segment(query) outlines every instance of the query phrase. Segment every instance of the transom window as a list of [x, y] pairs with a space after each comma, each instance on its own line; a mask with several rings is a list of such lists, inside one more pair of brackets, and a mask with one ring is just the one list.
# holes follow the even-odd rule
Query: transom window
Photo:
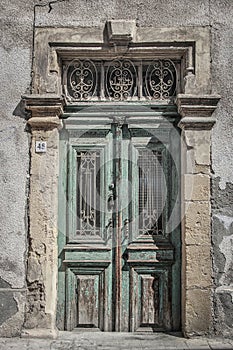
[[168, 59], [155, 59], [151, 60], [133, 59], [98, 60], [82, 59], [76, 58], [64, 66], [63, 74], [64, 92], [69, 102], [76, 102], [93, 100], [100, 101], [157, 101], [171, 100], [176, 96], [179, 86], [179, 70], [180, 62]]

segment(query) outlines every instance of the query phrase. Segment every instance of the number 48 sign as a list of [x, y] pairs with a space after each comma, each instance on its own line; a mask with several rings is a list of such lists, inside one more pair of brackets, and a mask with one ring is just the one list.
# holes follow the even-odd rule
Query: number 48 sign
[[47, 151], [47, 142], [45, 141], [36, 141], [35, 146], [35, 152], [38, 153], [43, 153]]

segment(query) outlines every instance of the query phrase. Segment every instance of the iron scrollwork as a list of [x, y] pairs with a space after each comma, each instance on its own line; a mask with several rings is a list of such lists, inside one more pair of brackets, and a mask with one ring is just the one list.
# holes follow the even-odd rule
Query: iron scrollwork
[[109, 61], [84, 59], [86, 60], [74, 59], [65, 67], [64, 76], [64, 82], [66, 95], [68, 100], [73, 101], [103, 100], [120, 101], [143, 100], [147, 99], [152, 100], [168, 100], [175, 96], [177, 91], [177, 71], [175, 63], [169, 59], [165, 59], [149, 61], [141, 60], [117, 59]]
[[136, 93], [136, 75], [137, 75], [135, 67], [130, 60], [113, 60], [110, 64], [107, 70], [106, 75], [106, 92], [108, 97], [113, 100], [118, 101], [122, 101], [127, 100], [133, 97]]
[[95, 94], [97, 86], [97, 72], [95, 64], [90, 60], [86, 60], [82, 61], [78, 59], [74, 59], [70, 64], [67, 71], [67, 75], [68, 91], [71, 97], [75, 100], [85, 101], [91, 99]]
[[145, 77], [145, 86], [148, 97], [155, 99], [162, 100], [167, 99], [171, 96], [173, 96], [176, 90], [176, 71], [175, 66], [172, 61], [168, 60], [155, 60], [148, 66]]

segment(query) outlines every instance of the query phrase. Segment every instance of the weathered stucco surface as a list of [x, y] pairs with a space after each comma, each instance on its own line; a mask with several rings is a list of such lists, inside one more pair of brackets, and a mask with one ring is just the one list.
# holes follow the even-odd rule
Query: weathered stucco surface
[[232, 20], [233, 6], [232, 1], [223, 1], [217, 0], [212, 2], [211, 12], [212, 30], [212, 84], [214, 92], [218, 91], [221, 96], [219, 107], [216, 111], [217, 122], [213, 130], [212, 142], [212, 168], [213, 172], [212, 185], [212, 231], [214, 280], [216, 287], [214, 294], [215, 322], [216, 333], [227, 335], [232, 335], [233, 319], [233, 162], [232, 151], [233, 129], [233, 72], [232, 68], [233, 60], [233, 24]]
[[0, 203], [0, 282], [0, 334], [6, 336], [19, 335], [23, 324], [26, 287], [25, 281], [27, 221], [27, 212], [26, 214], [29, 156], [29, 137], [25, 129], [26, 123], [24, 119], [19, 117], [22, 113], [19, 103], [22, 93], [30, 86], [31, 38], [33, 17], [31, 7], [27, 9], [28, 1], [10, 2], [5, 1], [0, 3], [0, 22], [1, 26], [0, 45], [0, 78], [1, 82], [0, 105], [0, 186], [1, 190]]
[[[1, 220], [0, 235], [1, 242], [0, 253], [0, 335], [9, 336], [19, 334], [24, 322], [24, 314], [26, 279], [27, 233], [27, 205], [29, 162], [29, 135], [26, 131], [25, 112], [19, 103], [22, 95], [30, 86], [30, 78], [33, 35], [34, 5], [38, 5], [35, 9], [35, 22], [36, 26], [73, 27], [103, 27], [106, 20], [117, 19], [134, 19], [139, 28], [154, 27], [210, 26], [211, 39], [212, 77], [212, 93], [220, 94], [222, 98], [215, 113], [217, 121], [212, 132], [212, 236], [212, 252], [214, 285], [212, 312], [215, 322], [214, 326], [217, 333], [227, 335], [232, 334], [233, 324], [233, 281], [232, 277], [233, 261], [232, 253], [233, 237], [232, 225], [233, 209], [233, 192], [232, 121], [233, 93], [232, 85], [233, 47], [232, 32], [233, 28], [232, 17], [233, 7], [232, 0], [223, 0], [187, 1], [183, 0], [157, 1], [148, 0], [143, 2], [136, 0], [131, 1], [115, 0], [86, 1], [82, 0], [57, 1], [49, 7], [45, 1], [35, 1], [17, 0], [9, 2], [5, 0], [0, 3], [0, 19], [2, 34], [0, 38], [0, 77], [1, 83], [0, 106], [0, 179], [1, 185], [0, 216]], [[200, 216], [209, 211], [208, 205], [200, 201], [195, 206], [193, 213]], [[200, 237], [195, 229], [190, 230], [190, 243], [193, 239], [205, 242], [205, 226]], [[206, 296], [193, 289], [190, 293], [190, 302], [194, 299], [201, 300]], [[209, 178], [203, 170], [202, 183]], [[210, 316], [208, 309], [203, 315], [203, 319]], [[199, 254], [190, 248], [190, 255]], [[187, 222], [186, 225], [192, 226], [192, 222]]]

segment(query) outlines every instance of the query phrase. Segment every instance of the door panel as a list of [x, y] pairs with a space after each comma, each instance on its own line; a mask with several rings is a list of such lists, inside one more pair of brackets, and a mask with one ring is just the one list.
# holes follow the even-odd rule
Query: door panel
[[[68, 162], [63, 162], [67, 167], [67, 201], [66, 224], [67, 236], [65, 244], [63, 236], [60, 246], [60, 293], [60, 304], [62, 309], [61, 290], [64, 291], [66, 308], [65, 325], [60, 327], [70, 330], [77, 328], [95, 328], [106, 331], [135, 331], [178, 330], [180, 311], [179, 307], [180, 295], [180, 236], [178, 227], [169, 230], [169, 222], [173, 208], [179, 194], [175, 184], [179, 178], [179, 170], [174, 155], [171, 156], [173, 146], [179, 148], [177, 140], [171, 139], [171, 127], [160, 129], [132, 127], [120, 119], [113, 119], [109, 127], [104, 129], [72, 131], [66, 141], [68, 152]], [[59, 311], [61, 320], [62, 311]], [[180, 152], [176, 152], [176, 158]]]
[[140, 331], [149, 330], [154, 331], [167, 330], [171, 330], [171, 309], [169, 303], [169, 271], [165, 268], [148, 267], [146, 268], [147, 269], [140, 267], [131, 269], [133, 289], [132, 290], [132, 317], [135, 321], [133, 326], [132, 331]]

